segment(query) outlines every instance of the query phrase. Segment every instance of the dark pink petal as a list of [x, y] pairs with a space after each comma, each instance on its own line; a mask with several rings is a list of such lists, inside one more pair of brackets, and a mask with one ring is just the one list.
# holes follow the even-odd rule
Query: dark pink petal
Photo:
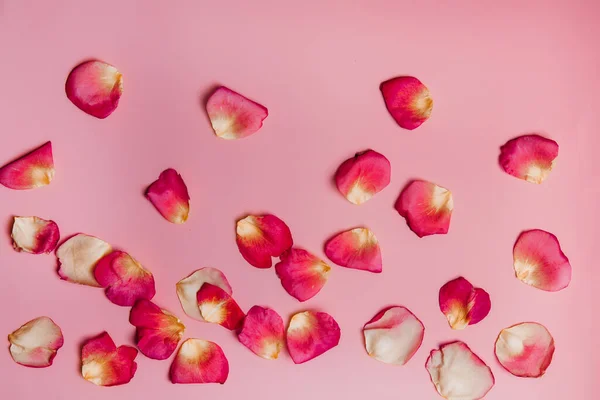
[[10, 353], [14, 361], [19, 364], [30, 367], [41, 368], [51, 366], [58, 350], [62, 347], [64, 342], [62, 332], [59, 326], [55, 324], [53, 320], [47, 317], [40, 317], [28, 322], [7, 336], [10, 343]]
[[149, 186], [146, 192], [146, 196], [164, 218], [173, 223], [178, 224], [182, 224], [187, 221], [190, 207], [189, 203], [190, 199], [187, 188], [181, 176], [173, 169], [167, 169], [160, 174], [158, 179]]
[[55, 249], [60, 237], [58, 225], [53, 221], [44, 219], [34, 216], [30, 217], [14, 217], [11, 236], [13, 240], [13, 246], [15, 250], [35, 254], [51, 253]]
[[382, 261], [379, 243], [373, 232], [366, 228], [356, 228], [338, 234], [328, 241], [325, 247], [325, 253], [329, 259], [338, 265], [349, 268], [363, 270], [378, 273], [382, 272]]
[[24, 190], [36, 188], [48, 185], [52, 180], [55, 174], [55, 170], [53, 158], [51, 141], [43, 145], [18, 159], [7, 164], [0, 169], [0, 184], [6, 187], [17, 190]]
[[449, 324], [452, 329], [464, 329], [469, 325], [473, 325], [479, 322], [489, 314], [491, 307], [490, 295], [485, 290], [475, 287], [463, 277], [458, 278], [448, 282], [440, 288], [439, 295], [439, 303], [440, 309], [447, 319]]
[[354, 157], [347, 160], [340, 165], [335, 175], [335, 179], [336, 185], [341, 194], [345, 196], [347, 200], [355, 204], [360, 205], [368, 200], [377, 193], [383, 190], [390, 183], [391, 175], [391, 165], [389, 161], [386, 157], [379, 153], [369, 149], [360, 153], [356, 153]]
[[199, 309], [197, 299], [197, 293], [205, 282], [219, 287], [224, 290], [227, 294], [232, 295], [232, 289], [224, 274], [218, 269], [208, 267], [197, 270], [187, 277], [183, 279], [176, 284], [177, 295], [184, 311], [190, 317], [200, 321], [204, 321]]
[[228, 361], [220, 346], [213, 342], [197, 339], [187, 339], [181, 346], [176, 356], [171, 365], [170, 372], [170, 379], [172, 383], [186, 384], [195, 383], [201, 384], [208, 383], [218, 383], [223, 384], [227, 379], [229, 372], [229, 366]]
[[99, 386], [114, 386], [128, 383], [133, 377], [137, 369], [137, 363], [134, 361], [138, 353], [136, 349], [130, 346], [120, 346], [117, 348], [111, 337], [105, 331], [103, 333], [93, 338], [86, 341], [83, 346], [81, 355], [82, 361], [82, 376], [87, 380]]
[[327, 281], [328, 276], [331, 269], [325, 262], [308, 252], [302, 249], [296, 248], [292, 248], [281, 255], [280, 262], [275, 265], [276, 272], [281, 281], [283, 287], [293, 297], [302, 302], [307, 300], [315, 296], [320, 291]]
[[291, 319], [287, 331], [287, 335], [286, 339], [289, 352], [292, 359], [295, 364], [300, 364], [311, 360], [338, 345], [341, 335], [341, 331], [339, 326], [332, 316], [323, 312], [306, 311], [295, 314]]
[[291, 233], [289, 227], [280, 219], [273, 215], [265, 214], [267, 215], [250, 215], [238, 221], [236, 228], [236, 241], [240, 252], [244, 259], [257, 268], [270, 268], [272, 265], [272, 257], [278, 257], [292, 246], [293, 242]]
[[418, 127], [429, 118], [433, 107], [433, 101], [430, 95], [428, 88], [416, 78], [411, 76], [402, 76], [385, 81], [380, 85], [380, 89], [383, 95], [386, 106], [391, 115], [400, 127], [408, 130], [412, 130]]
[[230, 330], [236, 330], [241, 324], [245, 315], [233, 298], [225, 291], [219, 287], [208, 283], [204, 283], [197, 294], [198, 307], [202, 316], [205, 321], [218, 324]]
[[533, 134], [518, 137], [509, 141], [501, 147], [501, 153], [499, 157], [499, 161], [500, 165], [505, 172], [520, 179], [539, 184], [544, 181], [552, 169], [558, 155], [559, 147], [556, 142], [538, 135]]
[[277, 359], [280, 352], [284, 345], [285, 330], [283, 321], [280, 315], [272, 309], [258, 306], [253, 306], [248, 312], [243, 322], [242, 328], [238, 335], [239, 341], [254, 353], [259, 356], [266, 359]]
[[94, 270], [98, 261], [112, 250], [111, 245], [95, 237], [83, 234], [79, 234], [72, 237], [66, 241], [57, 249], [56, 254], [58, 258], [59, 266], [58, 273], [61, 279], [71, 282], [90, 286], [101, 287], [94, 275]]
[[414, 180], [401, 193], [396, 203], [395, 208], [401, 216], [405, 218], [409, 227], [417, 236], [422, 237], [435, 234], [446, 234], [449, 229], [452, 212], [454, 207], [452, 193], [447, 189], [426, 181]]

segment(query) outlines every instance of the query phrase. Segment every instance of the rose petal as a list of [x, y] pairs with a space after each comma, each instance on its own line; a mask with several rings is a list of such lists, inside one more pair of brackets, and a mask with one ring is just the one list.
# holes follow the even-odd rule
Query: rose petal
[[171, 365], [170, 372], [170, 379], [172, 383], [180, 383], [184, 384], [195, 383], [218, 383], [223, 384], [227, 379], [229, 372], [229, 366], [228, 361], [220, 346], [213, 342], [193, 338], [184, 341]]
[[326, 256], [336, 264], [344, 267], [368, 271], [378, 273], [382, 272], [382, 264], [381, 253], [379, 243], [373, 232], [366, 228], [356, 228], [341, 233], [335, 236], [326, 243], [325, 250]]
[[198, 307], [202, 316], [205, 321], [218, 324], [230, 330], [235, 330], [240, 326], [245, 315], [233, 298], [224, 290], [217, 286], [208, 283], [204, 283], [197, 294]]
[[421, 321], [405, 307], [399, 306], [392, 306], [380, 312], [364, 326], [363, 331], [367, 353], [373, 358], [377, 360], [388, 364], [403, 365], [407, 363], [413, 356], [422, 344], [425, 329]]
[[149, 186], [146, 192], [146, 197], [154, 206], [158, 210], [162, 216], [170, 222], [177, 224], [182, 224], [187, 221], [189, 213], [189, 201], [190, 199], [187, 188], [181, 176], [173, 169], [167, 169], [161, 173], [158, 179]]
[[520, 234], [513, 248], [514, 268], [517, 278], [527, 284], [539, 289], [552, 292], [561, 290], [567, 287], [571, 280], [572, 269], [568, 259], [562, 251], [557, 237], [551, 233], [537, 229], [525, 231]]
[[490, 295], [484, 290], [479, 288], [475, 288], [469, 281], [462, 277], [458, 278], [448, 282], [440, 288], [439, 295], [439, 303], [440, 309], [446, 317], [451, 328], [459, 330], [465, 328], [469, 325], [473, 325], [479, 322], [489, 314], [491, 307]]
[[51, 366], [58, 350], [62, 347], [64, 342], [62, 332], [59, 326], [55, 324], [53, 320], [45, 316], [34, 319], [28, 322], [15, 331], [8, 335], [8, 339], [10, 343], [10, 352], [14, 361], [19, 364], [30, 367], [41, 368]]
[[452, 193], [447, 189], [426, 181], [415, 180], [405, 187], [395, 204], [395, 208], [401, 216], [405, 218], [409, 227], [417, 236], [422, 237], [435, 234], [445, 234], [448, 232], [453, 208], [454, 207]]
[[295, 364], [300, 364], [311, 360], [326, 352], [332, 348], [338, 345], [341, 335], [341, 331], [339, 326], [332, 316], [323, 312], [306, 311], [295, 314], [291, 319], [287, 331], [286, 339], [289, 352], [292, 359]]
[[494, 386], [495, 380], [490, 368], [463, 342], [454, 342], [448, 344], [442, 345], [439, 350], [436, 349], [432, 350], [426, 364], [426, 368], [436, 389], [441, 396], [448, 400], [478, 400], [483, 398], [491, 389]]
[[498, 360], [505, 369], [512, 374], [519, 377], [530, 377], [537, 378], [543, 375], [550, 364], [555, 350], [554, 340], [547, 328], [540, 324], [531, 322], [527, 322], [518, 324], [502, 330], [497, 339], [495, 346], [495, 353]]
[[254, 353], [259, 356], [266, 359], [277, 359], [280, 352], [284, 345], [285, 328], [281, 316], [275, 311], [269, 308], [265, 308], [258, 306], [253, 306], [248, 312], [243, 322], [242, 328], [238, 335], [239, 341]]
[[349, 202], [359, 205], [365, 202], [389, 185], [391, 177], [391, 165], [388, 159], [381, 154], [372, 150], [367, 150], [362, 152], [356, 153], [354, 157], [343, 162], [338, 169], [335, 175], [335, 179], [336, 185], [341, 194], [345, 196]]
[[81, 354], [82, 362], [82, 374], [83, 378], [99, 386], [114, 386], [128, 383], [133, 377], [137, 368], [137, 363], [134, 361], [138, 353], [136, 349], [130, 346], [125, 345], [117, 347], [107, 332], [104, 332], [99, 335], [86, 341], [83, 346]]
[[158, 360], [168, 359], [175, 350], [184, 333], [185, 327], [178, 318], [167, 311], [160, 308], [148, 300], [144, 299], [139, 299], [131, 309], [129, 320], [131, 324], [136, 327], [136, 344], [141, 352], [147, 357]]
[[6, 187], [17, 190], [24, 190], [36, 188], [48, 185], [54, 177], [55, 173], [51, 142], [46, 142], [44, 145], [5, 165], [0, 170], [0, 184]]
[[521, 136], [511, 140], [501, 147], [501, 152], [499, 158], [500, 167], [508, 174], [529, 182], [539, 184], [543, 182], [549, 174], [553, 167], [556, 159], [558, 155], [559, 147], [555, 141], [534, 134]]
[[34, 216], [30, 217], [14, 217], [11, 236], [13, 240], [13, 246], [15, 250], [35, 254], [51, 253], [55, 249], [60, 237], [58, 225], [53, 221], [44, 219]]
[[199, 309], [197, 299], [197, 293], [205, 282], [219, 287], [231, 296], [232, 289], [224, 274], [218, 269], [208, 267], [197, 270], [187, 277], [177, 283], [176, 288], [178, 297], [184, 311], [189, 317], [200, 321], [204, 321]]
[[283, 287], [293, 297], [302, 302], [307, 300], [315, 296], [320, 291], [327, 281], [328, 276], [331, 269], [325, 262], [308, 252], [302, 249], [296, 248], [292, 248], [281, 255], [280, 262], [275, 265], [276, 272], [281, 281]]
[[98, 261], [94, 271], [95, 278], [100, 285], [105, 288], [105, 292], [108, 299], [115, 304], [122, 306], [133, 306], [138, 299], [152, 300], [156, 292], [154, 278], [151, 272], [147, 270], [136, 260], [127, 253], [120, 251], [114, 251]]
[[121, 74], [114, 66], [97, 60], [82, 62], [72, 70], [67, 79], [65, 87], [67, 96], [73, 104], [86, 113], [100, 119], [104, 119], [114, 112], [117, 107], [123, 91], [123, 78]]
[[250, 215], [237, 221], [236, 232], [236, 241], [240, 252], [244, 259], [252, 265], [258, 268], [270, 268], [272, 265], [272, 257], [278, 257], [293, 245], [293, 239], [289, 227], [280, 219], [273, 215], [265, 214], [267, 215]]
[[400, 127], [408, 130], [412, 130], [418, 127], [429, 118], [433, 107], [433, 102], [429, 90], [421, 81], [414, 77], [410, 76], [402, 76], [385, 81], [380, 85], [380, 89], [383, 95], [386, 106], [391, 115]]
[[101, 287], [94, 276], [94, 270], [98, 261], [112, 250], [111, 245], [95, 237], [83, 234], [77, 234], [66, 241], [57, 249], [56, 253], [59, 264], [58, 273], [61, 279], [71, 282], [90, 286]]
[[256, 132], [262, 127], [264, 119], [268, 116], [268, 110], [263, 106], [225, 87], [219, 87], [210, 97], [207, 102], [206, 108], [213, 130], [218, 137], [229, 140], [234, 139], [240, 139], [248, 136]]

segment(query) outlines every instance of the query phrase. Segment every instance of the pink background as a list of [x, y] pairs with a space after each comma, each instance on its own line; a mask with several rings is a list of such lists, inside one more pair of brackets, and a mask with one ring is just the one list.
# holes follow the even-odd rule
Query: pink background
[[[0, 398], [25, 399], [288, 399], [438, 399], [424, 366], [429, 351], [443, 341], [462, 339], [492, 367], [497, 383], [486, 399], [592, 399], [598, 375], [596, 310], [592, 295], [597, 260], [591, 249], [598, 246], [598, 203], [600, 170], [594, 161], [599, 147], [599, 2], [589, 1], [271, 1], [51, 1], [5, 0], [0, 19], [0, 138], [0, 164], [52, 139], [57, 173], [49, 188], [20, 192], [0, 187], [0, 208], [5, 234], [0, 243], [0, 331], [4, 336], [35, 316], [50, 315], [63, 329], [66, 342], [51, 368], [36, 370], [15, 365], [6, 351], [0, 358]], [[108, 389], [94, 386], [79, 376], [79, 348], [83, 339], [107, 329], [118, 344], [130, 343], [134, 329], [127, 321], [129, 309], [112, 305], [100, 290], [61, 281], [55, 273], [55, 256], [34, 256], [13, 252], [7, 232], [12, 215], [35, 215], [57, 221], [64, 237], [81, 232], [95, 235], [131, 253], [153, 272], [157, 282], [156, 303], [177, 313], [187, 325], [186, 336], [218, 341], [230, 360], [231, 372], [226, 385], [173, 385], [166, 379], [170, 361], [154, 361], [138, 355], [139, 370], [130, 385]], [[234, 335], [219, 326], [195, 322], [183, 314], [175, 293], [175, 282], [204, 265], [224, 270], [244, 310], [255, 304], [269, 305], [285, 316], [309, 308], [326, 310], [336, 318], [343, 330], [341, 344], [324, 356], [296, 367], [286, 355], [275, 363], [260, 359], [238, 343]], [[303, 305], [285, 293], [273, 270], [255, 270], [240, 257], [234, 241], [235, 218], [257, 212], [274, 212], [290, 225], [296, 244], [322, 256], [323, 242], [336, 231], [361, 225], [372, 227], [382, 245], [385, 272], [376, 275], [335, 267], [323, 292]], [[513, 275], [511, 249], [519, 231], [537, 227], [556, 233], [575, 270], [570, 288], [558, 293], [546, 293], [521, 284]], [[425, 341], [408, 366], [396, 367], [373, 361], [364, 352], [360, 327], [384, 306], [393, 304], [407, 305], [426, 325]], [[556, 356], [545, 377], [535, 380], [512, 377], [494, 359], [493, 344], [500, 329], [528, 319], [544, 323], [556, 338]], [[76, 109], [64, 95], [64, 82], [71, 67], [92, 56], [116, 65], [124, 75], [124, 95], [116, 112], [106, 120], [97, 120]], [[455, 210], [449, 235], [418, 239], [392, 207], [403, 185], [414, 177], [429, 179], [453, 190]], [[262, 130], [251, 138], [232, 142], [215, 138], [203, 109], [203, 99], [216, 84], [224, 84], [266, 105], [270, 113]], [[506, 176], [497, 165], [498, 148], [508, 139], [527, 132], [540, 132], [560, 142], [560, 155], [555, 170], [541, 187]], [[360, 208], [347, 202], [332, 185], [333, 172], [343, 160], [368, 147], [384, 153], [393, 164], [392, 184]], [[387, 113], [377, 87], [381, 81], [402, 74], [416, 75], [429, 87], [436, 102], [430, 120], [413, 132], [401, 130]], [[460, 274], [490, 292], [494, 304], [488, 319], [462, 332], [451, 331], [436, 304], [439, 286]], [[191, 217], [183, 227], [167, 223], [143, 196], [144, 188], [169, 166], [183, 174], [192, 198]]]

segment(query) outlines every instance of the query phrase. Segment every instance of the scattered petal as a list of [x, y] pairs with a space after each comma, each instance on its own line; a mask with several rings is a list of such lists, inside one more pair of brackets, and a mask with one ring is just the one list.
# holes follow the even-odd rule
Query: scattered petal
[[442, 345], [439, 350], [436, 349], [432, 350], [426, 364], [426, 368], [436, 389], [441, 396], [448, 400], [478, 400], [483, 398], [491, 389], [494, 386], [495, 380], [490, 368], [463, 342], [454, 342], [448, 344]]
[[275, 311], [269, 308], [265, 308], [258, 306], [253, 306], [248, 312], [243, 322], [242, 328], [238, 335], [239, 341], [254, 353], [259, 356], [266, 359], [277, 359], [280, 352], [284, 345], [285, 328], [281, 316]]
[[377, 360], [388, 364], [403, 365], [409, 361], [420, 347], [422, 343], [425, 329], [421, 321], [411, 312], [407, 308], [400, 306], [393, 306], [380, 312], [364, 326], [363, 331], [367, 353], [373, 358]]
[[433, 102], [429, 90], [421, 81], [414, 77], [410, 76], [401, 76], [384, 82], [380, 85], [380, 89], [383, 95], [386, 106], [389, 112], [399, 126], [405, 129], [412, 130], [418, 127], [429, 118], [433, 107]]
[[195, 271], [190, 275], [177, 283], [176, 288], [178, 297], [184, 311], [189, 317], [200, 321], [204, 321], [199, 309], [197, 299], [197, 293], [205, 282], [219, 287], [228, 294], [232, 295], [232, 289], [224, 274], [219, 270], [214, 268], [206, 267]]
[[145, 299], [139, 299], [131, 309], [129, 320], [131, 324], [136, 327], [136, 343], [141, 353], [150, 358], [158, 360], [162, 360], [168, 358], [176, 350], [177, 346], [183, 335], [185, 328], [183, 324], [177, 317], [165, 310], [163, 310], [150, 301]]
[[435, 234], [446, 234], [449, 229], [452, 212], [454, 206], [452, 194], [448, 189], [442, 187], [426, 181], [414, 180], [401, 193], [395, 205], [395, 208], [401, 216], [405, 218], [409, 227], [417, 236], [422, 237]]
[[389, 185], [391, 177], [391, 165], [389, 161], [386, 157], [379, 153], [369, 149], [362, 152], [356, 153], [354, 157], [343, 162], [338, 169], [335, 175], [335, 181], [339, 192], [343, 195], [352, 203], [359, 205], [365, 202]]
[[45, 316], [34, 319], [28, 322], [15, 331], [8, 335], [8, 339], [10, 343], [10, 352], [13, 359], [18, 364], [30, 367], [39, 368], [47, 367], [51, 366], [58, 350], [62, 347], [64, 342], [62, 332], [59, 326], [55, 324], [53, 320]]
[[170, 168], [162, 172], [157, 180], [150, 185], [146, 192], [146, 197], [167, 221], [177, 224], [182, 224], [187, 221], [189, 213], [189, 201], [190, 199], [187, 188], [181, 176], [175, 170]]
[[55, 174], [55, 170], [51, 142], [48, 142], [38, 148], [11, 162], [0, 168], [0, 184], [6, 187], [17, 190], [24, 190], [36, 188], [49, 185]]
[[553, 167], [558, 154], [559, 146], [555, 141], [533, 134], [518, 137], [509, 141], [501, 147], [501, 152], [499, 158], [500, 165], [507, 174], [532, 183], [540, 184], [546, 179]]
[[567, 287], [571, 280], [572, 269], [568, 259], [562, 251], [557, 237], [551, 233], [537, 229], [522, 232], [519, 236], [513, 248], [514, 268], [517, 278], [523, 282], [529, 285], [542, 290], [552, 292], [561, 290]]
[[550, 364], [555, 350], [554, 340], [547, 328], [540, 324], [531, 322], [525, 322], [502, 330], [497, 339], [495, 346], [495, 353], [498, 360], [505, 369], [512, 374], [519, 377], [528, 377], [537, 378], [543, 375]]
[[220, 346], [213, 342], [193, 338], [184, 341], [171, 365], [170, 372], [170, 379], [172, 383], [179, 383], [183, 384], [196, 383], [218, 383], [223, 384], [227, 379], [229, 372], [229, 366], [228, 361]]
[[366, 228], [356, 228], [338, 234], [328, 241], [325, 247], [325, 255], [336, 264], [344, 267], [378, 273], [382, 272], [382, 264], [381, 253], [379, 243], [376, 237], [372, 231]]
[[281, 255], [280, 262], [275, 265], [276, 272], [281, 281], [283, 287], [293, 297], [302, 302], [314, 297], [322, 288], [326, 282], [331, 268], [323, 261], [305, 250], [297, 248], [292, 248]]
[[83, 378], [99, 386], [115, 386], [128, 383], [133, 377], [137, 368], [137, 363], [134, 361], [138, 353], [136, 349], [130, 346], [125, 345], [117, 347], [107, 332], [103, 333], [86, 341], [83, 346], [81, 355], [82, 359], [82, 374]]
[[11, 236], [13, 240], [13, 246], [15, 250], [35, 254], [51, 253], [56, 247], [60, 237], [58, 225], [53, 221], [44, 219], [34, 216], [30, 217], [14, 217]]
[[59, 264], [58, 273], [61, 279], [71, 282], [90, 286], [101, 287], [94, 276], [94, 270], [98, 261], [112, 250], [111, 245], [95, 237], [83, 234], [77, 234], [66, 241], [57, 249], [56, 253]]
[[207, 111], [213, 130], [218, 137], [229, 140], [236, 139], [240, 139], [251, 135], [256, 132], [262, 127], [264, 119], [268, 116], [268, 110], [263, 106], [223, 86], [217, 89], [209, 98], [206, 107]]
[[448, 282], [440, 288], [439, 295], [439, 303], [440, 309], [446, 317], [451, 328], [459, 330], [466, 328], [467, 326], [476, 324], [485, 318], [491, 310], [491, 303], [489, 294], [484, 290], [479, 288], [475, 288], [469, 281], [462, 277], [458, 278]]
[[270, 268], [272, 265], [272, 257], [279, 257], [282, 253], [291, 248], [293, 244], [292, 236], [289, 227], [280, 219], [273, 215], [265, 214], [267, 215], [250, 215], [238, 221], [236, 228], [236, 241], [240, 252], [244, 259], [252, 265], [258, 268]]
[[332, 316], [323, 312], [306, 311], [295, 314], [291, 319], [287, 331], [287, 344], [290, 355], [295, 364], [300, 364], [311, 360], [326, 352], [332, 348], [338, 345], [341, 335], [341, 331], [339, 326]]
[[245, 315], [233, 298], [224, 290], [217, 286], [205, 282], [197, 293], [197, 299], [198, 307], [203, 318], [207, 322], [218, 324], [230, 330], [236, 330], [241, 324]]
[[67, 79], [65, 87], [67, 96], [73, 104], [86, 113], [100, 119], [104, 119], [114, 112], [117, 107], [123, 91], [123, 78], [121, 74], [114, 66], [97, 60], [82, 62], [72, 70]]

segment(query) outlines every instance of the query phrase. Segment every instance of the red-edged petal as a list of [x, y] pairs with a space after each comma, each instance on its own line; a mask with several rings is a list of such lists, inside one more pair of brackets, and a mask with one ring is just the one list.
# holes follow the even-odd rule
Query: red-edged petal
[[533, 134], [518, 137], [509, 141], [501, 147], [501, 152], [499, 158], [500, 165], [505, 172], [520, 179], [533, 183], [539, 184], [543, 182], [549, 174], [553, 167], [558, 154], [559, 146], [555, 141]]
[[366, 228], [356, 228], [338, 234], [328, 241], [325, 247], [325, 255], [336, 264], [344, 267], [368, 271], [378, 273], [382, 272], [382, 261], [379, 243], [376, 237], [372, 231]]
[[412, 130], [418, 127], [429, 118], [433, 107], [433, 102], [429, 90], [421, 81], [414, 77], [410, 76], [402, 76], [385, 81], [380, 85], [380, 89], [383, 95], [386, 106], [391, 115], [400, 127], [408, 130]]
[[420, 237], [436, 234], [446, 234], [449, 229], [452, 212], [454, 207], [452, 193], [447, 189], [426, 181], [414, 180], [401, 193], [395, 205], [395, 208], [401, 216], [405, 218], [410, 229]]
[[425, 329], [422, 323], [411, 311], [404, 307], [400, 306], [393, 306], [381, 311], [363, 327], [363, 331], [366, 349], [369, 355], [376, 360], [389, 364], [402, 365], [406, 364], [413, 356], [421, 345], [423, 340]]
[[280, 352], [284, 345], [285, 328], [281, 316], [275, 311], [271, 309], [258, 306], [253, 306], [248, 312], [243, 322], [242, 328], [238, 335], [239, 341], [254, 353], [259, 356], [266, 359], [277, 359]]
[[557, 237], [551, 233], [537, 229], [525, 231], [520, 234], [513, 248], [514, 268], [517, 278], [523, 282], [529, 285], [542, 290], [552, 292], [561, 290], [567, 287], [571, 280], [572, 269], [568, 259], [562, 251]]
[[11, 236], [13, 240], [13, 246], [15, 250], [35, 254], [51, 253], [55, 249], [60, 237], [58, 225], [53, 221], [40, 218], [35, 216], [29, 217], [14, 217]]
[[170, 379], [172, 383], [188, 384], [191, 383], [218, 383], [223, 384], [227, 379], [229, 372], [229, 366], [228, 361], [220, 346], [213, 342], [193, 338], [184, 341], [171, 365], [170, 372]]
[[123, 91], [123, 78], [121, 73], [113, 66], [101, 61], [94, 60], [81, 63], [72, 70], [67, 79], [65, 87], [67, 96], [73, 104], [86, 113], [100, 119], [108, 117], [117, 107]]
[[263, 106], [225, 87], [219, 87], [210, 97], [207, 102], [206, 108], [213, 130], [218, 137], [229, 140], [244, 138], [256, 132], [262, 127], [264, 119], [268, 116], [268, 110]]
[[36, 188], [48, 185], [54, 177], [55, 173], [51, 142], [48, 142], [27, 154], [3, 166], [0, 170], [0, 184], [6, 187], [17, 190], [24, 190]]
[[154, 206], [158, 210], [162, 216], [170, 222], [177, 224], [183, 224], [188, 220], [190, 206], [189, 203], [190, 199], [187, 188], [181, 176], [173, 169], [167, 169], [160, 174], [158, 179], [149, 186], [146, 192], [146, 197]]
[[233, 298], [224, 290], [217, 286], [205, 282], [197, 293], [197, 300], [200, 313], [205, 321], [218, 324], [230, 330], [235, 330], [240, 326], [245, 315]]
[[494, 386], [495, 380], [490, 368], [463, 342], [455, 342], [443, 345], [438, 349], [432, 350], [426, 364], [426, 368], [436, 389], [441, 396], [448, 400], [478, 400], [483, 398], [491, 389]]
[[213, 268], [207, 267], [194, 271], [192, 274], [178, 282], [176, 286], [177, 295], [184, 311], [190, 317], [200, 321], [204, 321], [199, 309], [197, 299], [197, 293], [205, 283], [220, 287], [228, 294], [232, 295], [232, 289], [224, 274], [220, 270]]
[[131, 324], [136, 327], [136, 344], [141, 352], [146, 356], [153, 359], [162, 360], [168, 358], [175, 350], [184, 333], [185, 326], [177, 317], [146, 299], [142, 299], [137, 301], [131, 309], [129, 320]]
[[111, 245], [95, 237], [83, 234], [79, 234], [72, 237], [59, 246], [56, 252], [59, 264], [58, 273], [61, 279], [71, 282], [90, 286], [101, 287], [94, 275], [94, 270], [98, 261], [112, 250]]
[[64, 341], [62, 332], [59, 326], [55, 324], [53, 320], [45, 316], [34, 319], [28, 322], [7, 336], [10, 343], [10, 352], [14, 361], [19, 364], [30, 367], [41, 368], [50, 366], [59, 349], [63, 346]]
[[449, 324], [452, 329], [464, 329], [469, 325], [473, 325], [479, 322], [489, 314], [491, 307], [490, 295], [484, 290], [479, 288], [475, 288], [469, 281], [462, 277], [458, 278], [448, 282], [440, 288], [439, 295], [439, 303], [440, 309], [447, 319]]
[[280, 219], [273, 215], [265, 214], [267, 215], [250, 215], [237, 221], [236, 232], [236, 241], [240, 252], [244, 259], [252, 265], [258, 268], [270, 268], [272, 265], [272, 257], [278, 257], [293, 245], [293, 239], [289, 227]]
[[341, 336], [341, 331], [339, 326], [332, 316], [323, 312], [306, 311], [295, 314], [291, 319], [287, 331], [286, 339], [289, 353], [294, 363], [299, 364], [309, 361], [337, 346]]
[[114, 342], [107, 332], [103, 333], [86, 341], [83, 346], [81, 354], [82, 362], [82, 374], [83, 378], [99, 386], [114, 386], [128, 383], [133, 377], [137, 368], [137, 364], [134, 360], [139, 352], [133, 347], [124, 345], [117, 348]]
[[550, 364], [555, 350], [554, 340], [547, 328], [540, 324], [532, 322], [524, 322], [502, 330], [497, 339], [495, 346], [495, 353], [498, 360], [505, 369], [512, 374], [519, 377], [530, 377], [537, 378], [543, 375]]
[[315, 296], [320, 291], [327, 281], [331, 268], [323, 261], [305, 250], [297, 248], [292, 248], [281, 255], [280, 262], [275, 265], [276, 272], [281, 281], [283, 287], [293, 297], [302, 302], [307, 300]]
[[391, 177], [391, 165], [388, 159], [381, 154], [372, 150], [366, 150], [343, 162], [338, 169], [335, 175], [335, 179], [336, 185], [341, 194], [347, 198], [349, 202], [359, 205], [365, 202], [389, 185]]

